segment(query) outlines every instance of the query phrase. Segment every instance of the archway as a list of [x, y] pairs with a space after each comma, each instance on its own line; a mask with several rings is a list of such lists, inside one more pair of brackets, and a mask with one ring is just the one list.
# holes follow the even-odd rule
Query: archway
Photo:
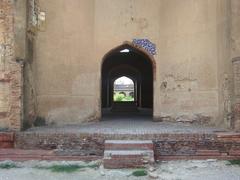
[[[108, 109], [112, 111], [125, 112], [135, 112], [140, 111], [143, 109], [148, 109], [151, 115], [153, 111], [153, 89], [154, 73], [155, 65], [152, 59], [145, 51], [134, 46], [129, 43], [126, 43], [112, 50], [105, 55], [103, 59], [101, 75], [102, 79], [101, 97], [102, 101], [101, 105], [102, 109]], [[114, 101], [114, 81], [119, 78], [124, 76], [132, 80], [134, 85], [134, 93], [130, 94], [134, 96], [133, 101], [125, 101], [120, 103]]]

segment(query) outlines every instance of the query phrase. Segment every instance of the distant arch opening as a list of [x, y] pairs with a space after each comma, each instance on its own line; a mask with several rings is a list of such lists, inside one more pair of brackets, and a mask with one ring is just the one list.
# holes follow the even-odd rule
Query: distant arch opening
[[135, 85], [133, 80], [125, 76], [123, 76], [118, 78], [114, 81], [113, 90], [114, 91], [113, 100], [115, 102], [133, 102], [135, 99], [135, 89], [134, 87]]
[[[102, 80], [101, 85], [102, 85], [101, 92], [101, 105], [102, 109], [108, 109], [114, 112], [138, 112], [142, 109], [149, 109], [152, 116], [153, 108], [153, 89], [154, 73], [155, 65], [151, 57], [147, 53], [140, 49], [128, 43], [127, 43], [113, 49], [104, 56], [102, 64], [101, 79]], [[129, 82], [128, 86], [123, 84], [123, 79]]]

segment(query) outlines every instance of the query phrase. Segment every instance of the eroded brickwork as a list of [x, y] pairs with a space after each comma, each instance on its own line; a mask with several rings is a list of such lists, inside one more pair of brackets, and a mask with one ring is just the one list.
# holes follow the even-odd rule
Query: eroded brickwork
[[145, 135], [117, 134], [95, 134], [61, 133], [48, 133], [26, 132], [20, 132], [16, 134], [15, 148], [20, 149], [33, 149], [53, 150], [57, 155], [80, 156], [103, 156], [104, 152], [104, 144], [105, 140], [127, 140], [131, 139], [138, 140], [153, 140], [155, 160], [172, 159], [192, 159], [213, 159], [211, 158], [223, 159], [240, 158], [240, 134], [228, 132], [224, 133], [196, 134], [197, 133], [181, 134], [143, 134]]
[[8, 148], [13, 148], [14, 146], [14, 141], [15, 137], [14, 139], [15, 136], [13, 132], [0, 132], [0, 149], [5, 148], [10, 149]]
[[233, 65], [234, 85], [234, 102], [233, 106], [234, 118], [233, 125], [234, 129], [240, 130], [240, 57], [236, 57], [238, 58], [233, 58]]
[[17, 133], [16, 138], [16, 143], [15, 141], [16, 148], [23, 149], [38, 149], [51, 150], [55, 150], [57, 154], [62, 155], [66, 155], [64, 154], [70, 155], [89, 156], [91, 155], [102, 156], [104, 151], [104, 137], [99, 135], [78, 134], [70, 133], [72, 134], [58, 133], [50, 134], [46, 133], [42, 134], [34, 133], [29, 133], [19, 132], [21, 133]]
[[14, 48], [14, 0], [1, 0], [0, 3], [0, 48], [1, 46], [0, 55], [0, 87], [0, 127], [9, 129], [14, 130], [19, 130], [21, 127], [21, 84], [22, 80], [21, 77], [21, 73], [22, 69], [21, 64], [18, 63], [15, 57]]

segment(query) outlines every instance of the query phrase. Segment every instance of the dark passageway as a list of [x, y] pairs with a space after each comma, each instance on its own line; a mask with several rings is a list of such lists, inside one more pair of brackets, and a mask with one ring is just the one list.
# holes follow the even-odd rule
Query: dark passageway
[[[152, 110], [153, 106], [153, 66], [151, 61], [144, 53], [137, 49], [126, 44], [119, 47], [113, 50], [107, 54], [103, 60], [102, 69], [102, 102], [102, 109], [108, 109], [112, 112], [129, 112], [127, 113], [133, 112], [135, 113], [142, 109], [147, 109]], [[134, 101], [129, 102], [123, 101], [125, 102], [116, 102], [113, 100], [114, 86], [114, 81], [123, 76], [130, 78], [134, 83]], [[102, 110], [104, 116], [105, 111]]]

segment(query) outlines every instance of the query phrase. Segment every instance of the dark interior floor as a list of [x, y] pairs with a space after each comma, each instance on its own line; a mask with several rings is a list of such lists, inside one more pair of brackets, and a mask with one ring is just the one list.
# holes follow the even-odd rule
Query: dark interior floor
[[115, 112], [111, 111], [111, 108], [105, 108], [103, 109], [102, 110], [102, 117], [101, 121], [110, 121], [125, 120], [129, 120], [133, 121], [134, 120], [139, 121], [137, 120], [148, 121], [152, 121], [153, 119], [152, 113], [153, 113], [152, 109], [144, 108], [138, 108], [138, 110], [137, 111], [129, 112]]

